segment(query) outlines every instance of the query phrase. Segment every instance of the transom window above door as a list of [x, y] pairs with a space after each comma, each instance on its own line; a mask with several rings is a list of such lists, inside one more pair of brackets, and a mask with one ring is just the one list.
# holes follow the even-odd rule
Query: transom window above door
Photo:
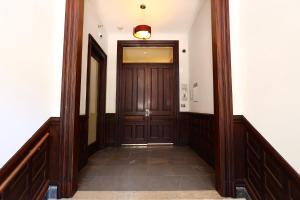
[[123, 47], [123, 63], [173, 63], [173, 47]]

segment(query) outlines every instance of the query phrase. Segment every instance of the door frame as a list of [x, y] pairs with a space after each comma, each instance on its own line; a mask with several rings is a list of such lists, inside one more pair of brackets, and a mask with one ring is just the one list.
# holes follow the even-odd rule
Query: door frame
[[[80, 94], [81, 72], [82, 41], [83, 27], [84, 0], [66, 0], [65, 28], [62, 79], [61, 102], [61, 117], [60, 134], [61, 138], [60, 169], [60, 175], [61, 179], [59, 187], [59, 191], [60, 197], [72, 197], [77, 190], [78, 160], [78, 132], [79, 116]], [[212, 18], [212, 32], [213, 64], [214, 94], [215, 125], [216, 139], [215, 163], [216, 179], [216, 190], [223, 196], [234, 196], [234, 171], [233, 132], [233, 117], [231, 67], [230, 40], [229, 11], [229, 0], [211, 0]]]
[[[173, 47], [173, 58], [174, 62], [173, 65], [175, 68], [175, 87], [177, 88], [175, 92], [174, 104], [175, 106], [175, 115], [176, 121], [178, 120], [180, 103], [179, 102], [179, 41], [177, 40], [118, 40], [117, 43], [117, 77], [116, 100], [116, 105], [117, 127], [117, 132], [116, 136], [115, 141], [117, 141], [117, 145], [121, 145], [121, 130], [120, 132], [121, 126], [121, 117], [120, 119], [121, 113], [121, 87], [121, 72], [123, 56], [123, 50], [122, 52], [123, 47]], [[178, 129], [174, 127], [176, 131], [174, 135], [173, 136], [173, 141], [175, 144], [178, 140], [178, 135], [177, 131]]]
[[[105, 148], [105, 125], [104, 121], [105, 119], [106, 97], [106, 84], [107, 76], [106, 78], [107, 66], [107, 56], [103, 50], [96, 41], [90, 33], [88, 36], [88, 50], [87, 69], [86, 92], [86, 115], [88, 120], [89, 105], [90, 91], [89, 93], [90, 79], [91, 62], [90, 58], [95, 54], [101, 61], [102, 67], [100, 64], [100, 68], [98, 73], [99, 77], [99, 79], [97, 85], [98, 91], [99, 91], [97, 100], [98, 104], [97, 111], [98, 109], [97, 126], [96, 141], [90, 145], [89, 146], [87, 142], [88, 156], [89, 156], [101, 148]], [[87, 133], [87, 138], [88, 136], [88, 131]]]

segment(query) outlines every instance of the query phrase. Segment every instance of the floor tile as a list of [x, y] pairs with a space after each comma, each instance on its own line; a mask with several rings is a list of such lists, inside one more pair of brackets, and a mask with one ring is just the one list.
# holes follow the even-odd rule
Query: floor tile
[[97, 152], [89, 158], [88, 164], [79, 172], [79, 190], [75, 195], [73, 199], [93, 199], [128, 200], [141, 199], [146, 200], [151, 199], [155, 200], [180, 199], [221, 199], [214, 187], [214, 172], [212, 168], [200, 158], [197, 154], [187, 147], [154, 146], [152, 147], [122, 147], [108, 148]]

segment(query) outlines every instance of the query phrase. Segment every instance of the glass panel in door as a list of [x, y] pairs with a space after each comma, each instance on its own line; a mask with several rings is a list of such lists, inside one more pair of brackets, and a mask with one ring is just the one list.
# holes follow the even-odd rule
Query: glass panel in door
[[173, 63], [173, 47], [124, 47], [123, 50], [123, 63]]
[[96, 142], [97, 138], [97, 128], [98, 108], [98, 96], [99, 70], [100, 65], [99, 62], [93, 57], [91, 57], [90, 68], [89, 87], [89, 98], [88, 123], [88, 145], [92, 144], [92, 143]]

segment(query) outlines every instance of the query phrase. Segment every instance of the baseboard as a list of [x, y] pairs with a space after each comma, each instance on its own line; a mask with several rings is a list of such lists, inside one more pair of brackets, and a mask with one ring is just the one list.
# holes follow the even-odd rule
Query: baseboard
[[237, 136], [234, 142], [235, 146], [235, 160], [237, 161], [235, 164], [235, 169], [238, 169], [236, 176], [236, 184], [240, 184], [244, 179], [244, 183], [252, 199], [300, 199], [300, 179], [299, 175], [286, 161], [272, 146], [253, 126], [244, 116], [234, 116], [234, 134]]

